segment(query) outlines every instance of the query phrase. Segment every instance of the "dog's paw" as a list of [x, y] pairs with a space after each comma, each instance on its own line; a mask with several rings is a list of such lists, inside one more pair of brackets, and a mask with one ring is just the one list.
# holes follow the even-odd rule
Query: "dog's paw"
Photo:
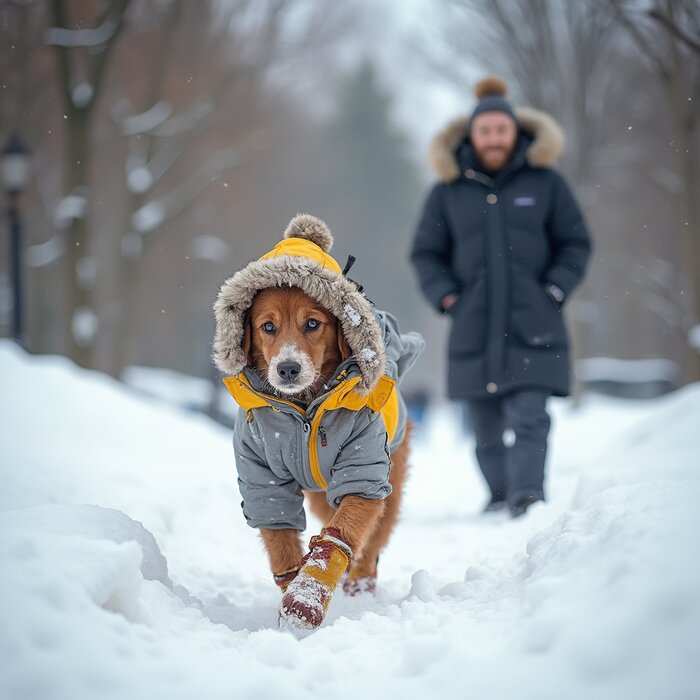
[[363, 593], [376, 594], [377, 577], [376, 576], [365, 576], [354, 578], [346, 577], [342, 582], [343, 590], [346, 595], [355, 596]]
[[322, 624], [334, 591], [312, 576], [301, 572], [290, 585], [282, 598], [280, 609], [280, 626], [290, 626], [299, 629], [313, 630]]
[[305, 557], [301, 570], [289, 584], [283, 596], [279, 612], [280, 626], [288, 626], [303, 630], [313, 630], [320, 626], [324, 619], [334, 592], [343, 574], [347, 569], [352, 553], [349, 547], [340, 537], [338, 532], [330, 528], [323, 531], [321, 535], [312, 539], [310, 553]]
[[364, 559], [358, 559], [351, 562], [348, 572], [343, 577], [341, 582], [344, 591], [346, 595], [354, 596], [363, 593], [375, 594], [377, 582], [377, 562], [369, 562]]

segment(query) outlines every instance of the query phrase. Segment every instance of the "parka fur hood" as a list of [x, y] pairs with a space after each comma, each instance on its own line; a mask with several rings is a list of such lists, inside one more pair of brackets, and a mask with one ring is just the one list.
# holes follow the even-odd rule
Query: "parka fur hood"
[[[565, 138], [561, 128], [553, 118], [545, 112], [528, 107], [514, 109], [519, 128], [533, 138], [526, 152], [527, 161], [531, 167], [548, 167], [555, 163], [563, 151]], [[446, 183], [453, 182], [459, 178], [461, 170], [456, 155], [458, 148], [469, 137], [470, 116], [464, 116], [451, 121], [434, 139], [429, 150], [429, 162], [440, 181]]]
[[216, 329], [213, 352], [213, 362], [224, 373], [236, 375], [248, 364], [243, 349], [244, 333], [247, 313], [256, 294], [266, 288], [296, 286], [336, 316], [362, 376], [356, 391], [367, 394], [375, 387], [385, 368], [385, 350], [383, 334], [372, 305], [358, 289], [357, 285], [345, 277], [337, 261], [328, 254], [334, 241], [326, 222], [307, 214], [299, 214], [289, 223], [282, 240], [269, 253], [250, 263], [223, 283], [214, 306]]

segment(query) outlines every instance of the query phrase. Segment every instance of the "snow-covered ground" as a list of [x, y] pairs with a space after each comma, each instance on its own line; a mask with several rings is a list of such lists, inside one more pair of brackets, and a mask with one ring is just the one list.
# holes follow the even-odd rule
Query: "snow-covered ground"
[[460, 437], [456, 417], [448, 407], [434, 411], [424, 437], [416, 444], [402, 522], [381, 562], [378, 598], [336, 595], [324, 627], [301, 641], [276, 629], [277, 590], [271, 581], [262, 547], [240, 513], [230, 432], [207, 419], [141, 396], [103, 375], [79, 370], [62, 358], [30, 357], [6, 341], [0, 343], [0, 698], [126, 699], [261, 698], [408, 698], [415, 697], [552, 699], [588, 698], [698, 700], [700, 688], [700, 386], [691, 386], [663, 399], [638, 404], [590, 397], [576, 413], [563, 401], [554, 403], [547, 504], [536, 505], [524, 518], [513, 522], [504, 515], [478, 517], [485, 494], [472, 459], [470, 440]]

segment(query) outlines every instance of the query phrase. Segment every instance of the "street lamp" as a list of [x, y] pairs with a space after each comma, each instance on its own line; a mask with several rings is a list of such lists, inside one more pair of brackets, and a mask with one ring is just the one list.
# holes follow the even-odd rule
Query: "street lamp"
[[28, 182], [30, 174], [30, 153], [17, 134], [12, 134], [0, 155], [0, 178], [7, 194], [7, 212], [9, 224], [10, 240], [10, 269], [13, 292], [13, 320], [12, 333], [13, 337], [18, 343], [23, 344], [22, 281], [22, 246], [21, 242], [22, 234], [22, 224], [20, 214], [20, 198]]

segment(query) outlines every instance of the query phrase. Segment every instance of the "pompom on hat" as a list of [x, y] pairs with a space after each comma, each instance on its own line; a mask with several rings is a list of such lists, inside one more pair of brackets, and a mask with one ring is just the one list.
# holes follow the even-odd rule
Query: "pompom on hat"
[[474, 91], [475, 95], [479, 101], [471, 116], [471, 121], [480, 114], [487, 112], [501, 112], [506, 114], [517, 122], [517, 119], [511, 105], [506, 98], [508, 89], [505, 81], [498, 77], [494, 76], [488, 76], [478, 82], [475, 86]]
[[283, 239], [294, 238], [299, 238], [308, 240], [320, 247], [324, 252], [329, 253], [332, 248], [334, 240], [330, 230], [324, 221], [309, 214], [298, 214], [289, 223], [283, 235]]
[[309, 214], [298, 214], [287, 226], [283, 238], [272, 250], [234, 274], [221, 287], [214, 305], [216, 328], [212, 359], [219, 370], [230, 375], [238, 375], [247, 364], [243, 344], [247, 313], [256, 294], [265, 289], [279, 287], [297, 287], [339, 319], [344, 336], [359, 367], [362, 379], [356, 390], [366, 394], [375, 387], [385, 368], [385, 350], [383, 334], [371, 304], [355, 283], [345, 277], [339, 264], [329, 253], [333, 244], [333, 235], [324, 221]]
[[506, 82], [502, 79], [496, 76], [488, 76], [477, 82], [474, 88], [474, 93], [478, 100], [480, 100], [487, 96], [498, 96], [505, 97], [508, 91]]

